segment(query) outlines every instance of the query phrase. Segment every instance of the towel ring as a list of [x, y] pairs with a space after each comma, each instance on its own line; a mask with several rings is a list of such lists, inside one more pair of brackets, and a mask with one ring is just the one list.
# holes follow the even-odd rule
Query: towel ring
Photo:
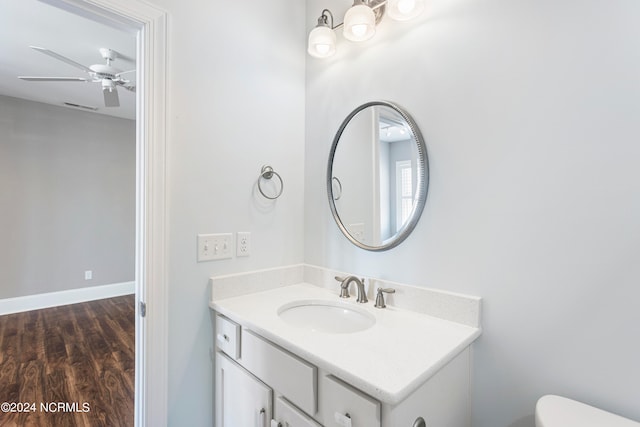
[[343, 191], [341, 182], [338, 178], [334, 176], [332, 179], [333, 180], [337, 183], [339, 190], [339, 192], [336, 196], [334, 193], [333, 198], [334, 200], [338, 200], [341, 198], [342, 194]]
[[[264, 165], [261, 170], [261, 173], [258, 179], [258, 188], [260, 192], [264, 197], [268, 199], [273, 200], [277, 199], [282, 194], [284, 185], [283, 186], [283, 181], [281, 177], [278, 173], [274, 171], [272, 167], [267, 165]], [[271, 180], [275, 174], [280, 183], [280, 188], [275, 196], [266, 195], [261, 186], [261, 180], [263, 179], [267, 180]]]

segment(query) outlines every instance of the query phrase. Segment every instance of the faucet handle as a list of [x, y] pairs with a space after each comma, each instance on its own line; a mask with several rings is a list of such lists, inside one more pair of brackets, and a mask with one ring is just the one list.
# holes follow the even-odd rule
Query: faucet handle
[[374, 307], [377, 308], [385, 308], [386, 306], [383, 293], [394, 293], [397, 291], [393, 288], [378, 288], [377, 291], [376, 301]]

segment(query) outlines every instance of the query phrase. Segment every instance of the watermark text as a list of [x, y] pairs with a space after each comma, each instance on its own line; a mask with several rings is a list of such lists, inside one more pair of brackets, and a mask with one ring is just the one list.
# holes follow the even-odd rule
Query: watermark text
[[76, 413], [91, 412], [91, 405], [87, 402], [65, 402], [57, 401], [55, 402], [4, 402], [0, 403], [0, 411], [4, 413], [26, 413], [30, 412], [53, 413]]

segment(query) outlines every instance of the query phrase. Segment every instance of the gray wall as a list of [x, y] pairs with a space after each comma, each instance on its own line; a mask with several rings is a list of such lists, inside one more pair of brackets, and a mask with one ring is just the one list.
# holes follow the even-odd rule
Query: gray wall
[[[116, 118], [13, 98], [0, 96], [0, 237], [0, 298], [16, 297], [92, 286], [134, 281], [135, 201], [135, 121]], [[85, 281], [84, 270], [93, 270], [93, 280]]]
[[[532, 427], [535, 401], [544, 393], [559, 393], [640, 420], [640, 157], [640, 3], [636, 0], [431, 0], [423, 17], [411, 23], [382, 22], [373, 41], [360, 44], [348, 43], [338, 34], [338, 54], [327, 61], [307, 57], [305, 174], [305, 261], [311, 264], [423, 286], [483, 296], [483, 333], [473, 349], [473, 427]], [[324, 186], [325, 163], [333, 136], [344, 117], [360, 103], [378, 99], [393, 100], [408, 110], [424, 133], [430, 158], [430, 188], [425, 210], [414, 233], [400, 246], [384, 253], [369, 253], [350, 245], [337, 229], [328, 211]], [[309, 31], [323, 8], [330, 7], [339, 22], [349, 3], [341, 0], [307, 0], [307, 24]]]
[[[340, 43], [341, 52], [332, 61], [317, 61], [306, 56], [305, 38], [323, 8], [330, 6], [338, 20], [350, 2], [331, 0], [240, 2], [187, 4], [179, 0], [151, 0], [169, 11], [171, 21], [168, 93], [169, 363], [169, 425], [211, 426], [212, 389], [210, 350], [213, 344], [207, 285], [208, 276], [304, 262], [426, 286], [484, 296], [484, 334], [474, 347], [474, 427], [531, 426], [534, 400], [544, 392], [564, 393], [639, 419], [640, 351], [638, 336], [640, 288], [639, 171], [634, 160], [640, 157], [638, 27], [640, 3], [635, 0], [520, 0], [434, 0], [421, 21], [379, 27], [375, 41], [362, 44]], [[367, 253], [350, 245], [337, 229], [327, 205], [324, 174], [331, 141], [343, 118], [358, 104], [374, 99], [390, 99], [406, 107], [424, 132], [431, 158], [431, 183], [427, 205], [416, 232], [399, 247], [384, 253]], [[196, 263], [196, 233], [252, 231], [252, 256], [216, 262]], [[267, 202], [256, 194], [255, 183], [262, 164], [271, 164], [285, 179], [285, 192], [276, 202]]]
[[[168, 409], [170, 426], [212, 426], [212, 366], [209, 352], [213, 345], [213, 334], [208, 303], [210, 292], [207, 280], [210, 276], [299, 263], [303, 261], [304, 217], [304, 77], [306, 32], [304, 16], [304, 2], [290, 0], [210, 2], [185, 2], [181, 0], [152, 0], [168, 11], [170, 17], [168, 101], [168, 256], [169, 348]], [[237, 232], [251, 231], [251, 256], [211, 262], [196, 262], [196, 234], [202, 233]], [[264, 164], [270, 165], [283, 177], [284, 191], [280, 198], [270, 201], [261, 196], [255, 185]]]

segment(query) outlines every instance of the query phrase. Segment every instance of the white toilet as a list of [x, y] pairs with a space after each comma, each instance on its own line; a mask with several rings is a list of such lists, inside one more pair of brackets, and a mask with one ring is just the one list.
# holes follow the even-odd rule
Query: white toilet
[[536, 427], [640, 427], [640, 423], [628, 419], [564, 397], [553, 395], [546, 395], [539, 399], [536, 405], [535, 416]]

